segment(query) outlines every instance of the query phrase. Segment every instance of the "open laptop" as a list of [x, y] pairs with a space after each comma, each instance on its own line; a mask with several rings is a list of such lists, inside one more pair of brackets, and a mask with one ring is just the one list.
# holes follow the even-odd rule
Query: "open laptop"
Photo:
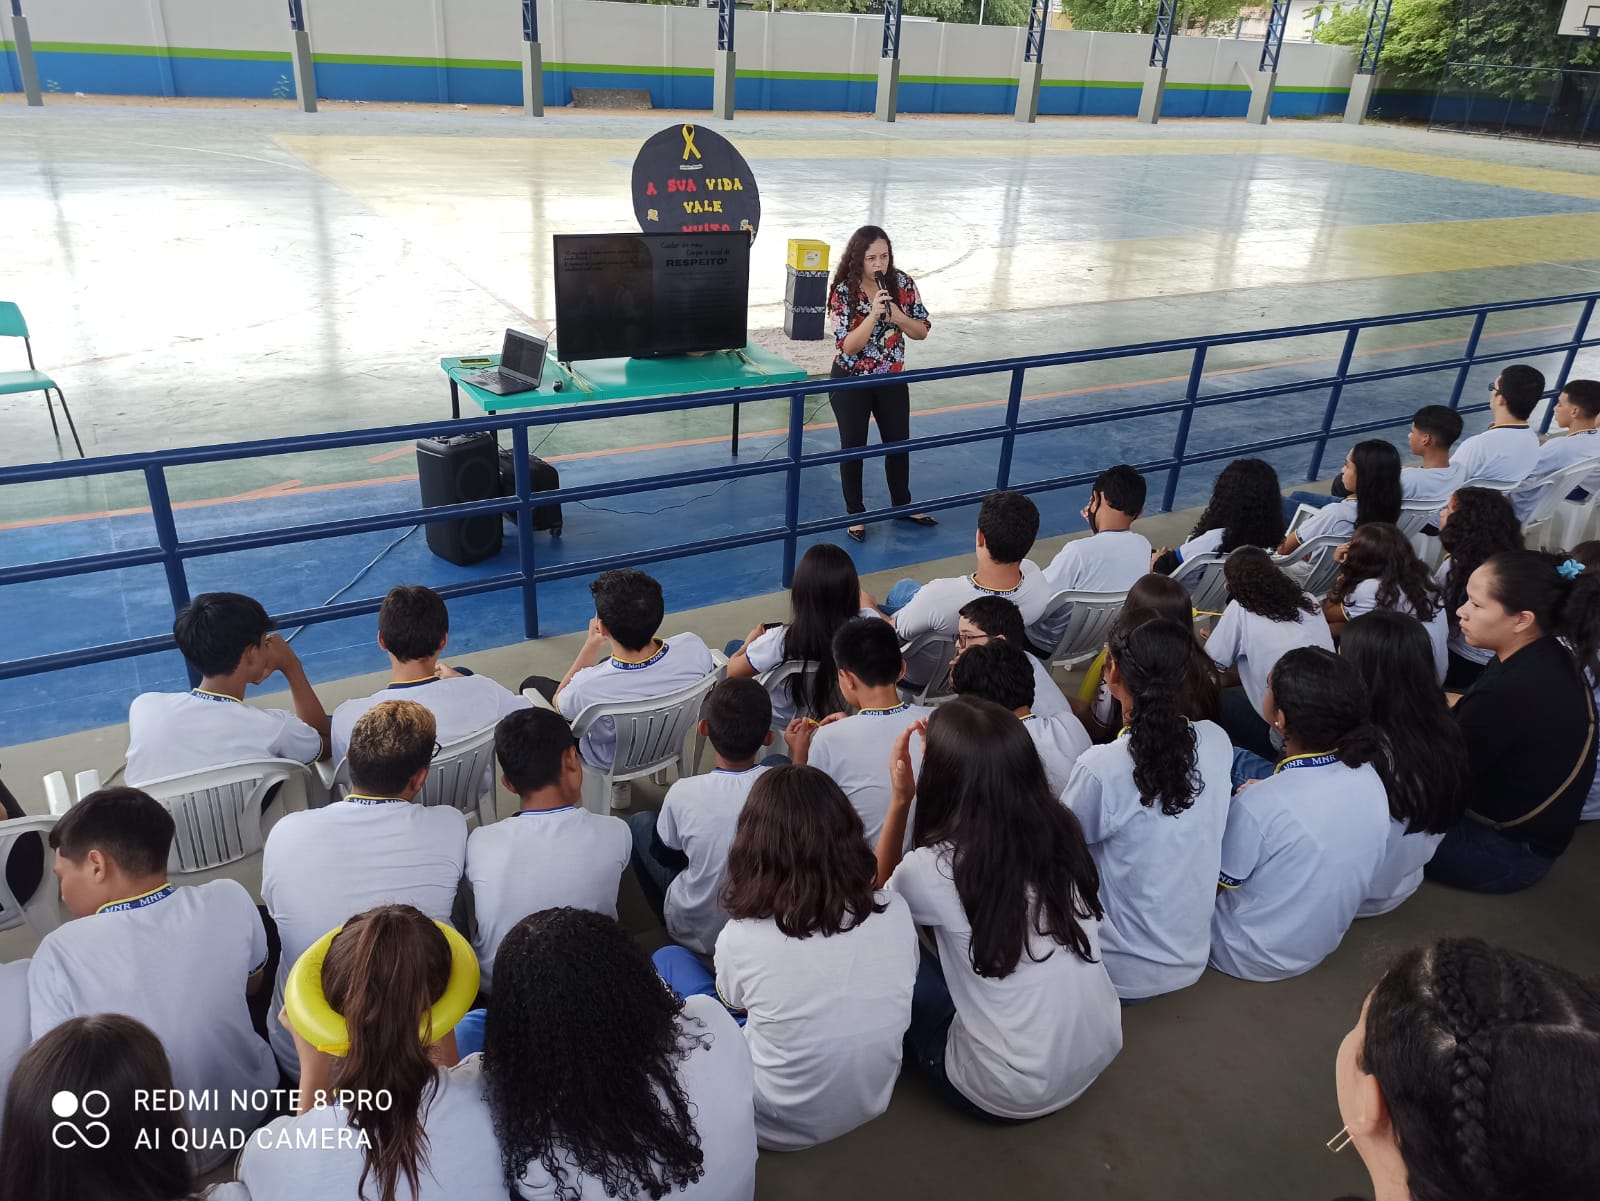
[[460, 381], [499, 395], [509, 395], [537, 390], [540, 385], [545, 362], [547, 341], [510, 329], [506, 329], [500, 363], [498, 367], [459, 376]]

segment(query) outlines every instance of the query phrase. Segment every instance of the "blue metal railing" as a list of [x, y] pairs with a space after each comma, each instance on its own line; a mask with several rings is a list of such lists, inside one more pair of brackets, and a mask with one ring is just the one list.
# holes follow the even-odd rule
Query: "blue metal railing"
[[[1010, 376], [1005, 409], [999, 423], [850, 450], [803, 451], [806, 398], [874, 385], [874, 379], [830, 380], [413, 424], [0, 468], [0, 486], [138, 471], [143, 474], [157, 539], [154, 545], [0, 568], [0, 586], [157, 564], [163, 567], [174, 612], [190, 600], [185, 563], [192, 558], [404, 527], [432, 521], [515, 511], [519, 534], [517, 570], [435, 589], [446, 599], [520, 588], [527, 637], [538, 637], [538, 584], [717, 551], [783, 542], [783, 585], [791, 583], [800, 538], [857, 524], [862, 514], [800, 520], [801, 472], [835, 463], [991, 441], [1000, 443], [994, 488], [1009, 488], [1016, 437], [1173, 413], [1179, 417], [1171, 453], [1133, 464], [1144, 473], [1167, 473], [1161, 510], [1172, 509], [1183, 468], [1292, 446], [1313, 446], [1307, 478], [1316, 479], [1329, 441], [1406, 424], [1409, 414], [1337, 425], [1340, 400], [1349, 386], [1430, 374], [1453, 373], [1449, 404], [1470, 413], [1487, 406], [1461, 402], [1473, 366], [1562, 353], [1562, 366], [1547, 395], [1555, 396], [1570, 375], [1580, 349], [1600, 346], [1600, 336], [1587, 337], [1600, 291], [1565, 296], [1040, 355], [906, 372], [901, 378], [908, 385], [997, 374]], [[498, 430], [510, 431], [516, 484], [514, 496], [188, 540], [179, 537], [165, 475], [169, 468]], [[758, 460], [531, 493], [528, 431], [537, 427], [766, 401], [788, 401], [786, 453]], [[531, 526], [533, 507], [778, 474], [787, 476], [783, 524], [541, 567]], [[1023, 376], [1031, 370], [1177, 353], [1191, 356], [1183, 395], [1154, 402], [1023, 420]], [[1333, 334], [1344, 338], [1332, 374], [1202, 395], [1208, 357], [1219, 348]], [[1201, 409], [1326, 390], [1329, 394], [1319, 427], [1196, 453], [1187, 449], [1195, 412]], [[1473, 319], [1461, 355], [1363, 371], [1350, 371], [1362, 331], [1466, 318]], [[1571, 336], [1558, 342], [1485, 353], [1481, 348], [1490, 315], [1577, 305], [1580, 312]], [[0, 662], [0, 680], [173, 649], [170, 634], [126, 640]], [[382, 598], [374, 597], [276, 614], [280, 626], [309, 625], [377, 612]], [[992, 489], [989, 485], [864, 515], [869, 522], [974, 504]], [[1055, 476], [1018, 486], [1022, 492], [1042, 492], [1088, 484], [1097, 471]]]

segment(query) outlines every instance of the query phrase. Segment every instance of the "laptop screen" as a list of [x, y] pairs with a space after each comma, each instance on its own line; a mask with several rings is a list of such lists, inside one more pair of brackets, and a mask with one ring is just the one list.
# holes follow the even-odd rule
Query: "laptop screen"
[[545, 359], [547, 343], [543, 340], [507, 329], [502, 352], [501, 368], [537, 382], [541, 379]]

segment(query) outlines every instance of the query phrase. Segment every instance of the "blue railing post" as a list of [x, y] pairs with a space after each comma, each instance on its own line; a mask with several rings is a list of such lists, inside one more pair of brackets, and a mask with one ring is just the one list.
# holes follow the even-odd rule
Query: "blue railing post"
[[[1572, 341], [1566, 352], [1558, 377], [1555, 382], [1553, 395], [1558, 399], [1569, 378], [1574, 366], [1580, 343], [1583, 341], [1594, 313], [1597, 301], [1592, 296], [1584, 304], [1574, 330]], [[1554, 404], [1547, 408], [1539, 430], [1540, 435], [1547, 433], [1553, 417]]]
[[[163, 467], [155, 465], [144, 468], [147, 491], [151, 504], [152, 520], [160, 550], [174, 616], [188, 604], [191, 600], [170, 498]], [[198, 685], [201, 677], [194, 667], [186, 662], [186, 670], [192, 685]]]
[[1178, 430], [1174, 440], [1173, 457], [1174, 463], [1169, 473], [1163, 499], [1163, 512], [1170, 512], [1174, 505], [1179, 478], [1187, 448], [1187, 443], [1206, 362], [1207, 346], [1202, 345], [1195, 347], [1186, 392], [1186, 404], [1181, 412]]
[[1010, 475], [1017, 424], [1019, 419], [1024, 373], [1024, 369], [1018, 368], [1012, 371], [1006, 413], [1004, 421], [1006, 431], [1002, 439], [999, 457], [996, 486], [997, 490], [1008, 490], [1010, 486]]
[[535, 554], [533, 533], [531, 470], [527, 425], [517, 425], [512, 428], [513, 469], [517, 501], [516, 518], [525, 635], [529, 640], [539, 637]]
[[797, 559], [797, 529], [799, 522], [799, 503], [802, 468], [805, 396], [797, 393], [790, 397], [790, 415], [787, 452], [788, 466], [785, 473], [785, 533], [783, 551], [782, 584], [786, 589], [792, 585]]
[[1454, 410], [1459, 408], [1467, 380], [1475, 362], [1479, 345], [1487, 318], [1487, 311], [1481, 310], [1476, 313], [1473, 326], [1463, 353], [1463, 362], [1458, 372], [1449, 403], [1449, 407]]
[[1330, 390], [1319, 437], [1315, 443], [1306, 478], [1309, 483], [1317, 479], [1342, 394], [1342, 390], [1362, 327], [1358, 325], [1351, 328], [1347, 333], [1335, 376], [1335, 381]]

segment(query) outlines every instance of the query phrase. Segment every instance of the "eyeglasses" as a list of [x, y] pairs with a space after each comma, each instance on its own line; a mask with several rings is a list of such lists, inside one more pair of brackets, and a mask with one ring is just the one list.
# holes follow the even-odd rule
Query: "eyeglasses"
[[430, 761], [437, 760], [443, 749], [441, 744], [436, 741], [433, 746], [430, 756]]
[[955, 639], [955, 644], [958, 649], [964, 649], [971, 645], [987, 644], [991, 636], [982, 633], [976, 634], [968, 634], [958, 633]]
[[1498, 387], [1498, 381], [1489, 382], [1488, 388], [1489, 394], [1499, 395], [1503, 395]]

